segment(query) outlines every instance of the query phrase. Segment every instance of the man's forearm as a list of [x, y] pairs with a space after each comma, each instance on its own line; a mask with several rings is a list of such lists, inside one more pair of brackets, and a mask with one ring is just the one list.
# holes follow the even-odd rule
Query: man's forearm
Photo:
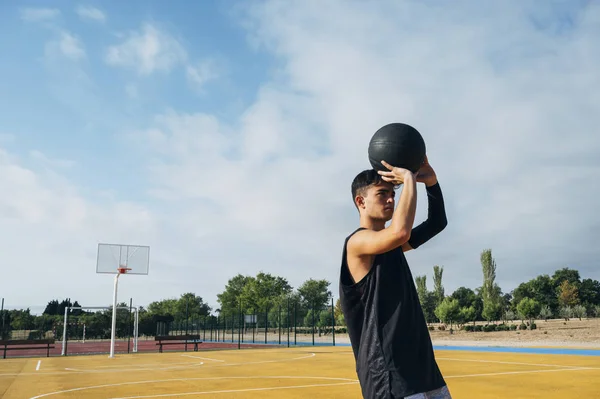
[[428, 219], [413, 229], [411, 233], [411, 237], [408, 242], [411, 247], [415, 249], [421, 245], [428, 241], [444, 229], [447, 225], [447, 221], [444, 202], [442, 192], [439, 183], [438, 183], [426, 188], [428, 200]]
[[415, 217], [416, 211], [416, 181], [412, 176], [405, 178], [401, 195], [393, 215], [390, 227], [397, 233], [405, 232], [407, 236], [411, 232]]

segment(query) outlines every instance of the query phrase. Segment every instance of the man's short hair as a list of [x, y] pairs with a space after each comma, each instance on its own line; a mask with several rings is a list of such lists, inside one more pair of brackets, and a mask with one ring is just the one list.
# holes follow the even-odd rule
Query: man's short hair
[[376, 170], [372, 169], [368, 169], [361, 172], [355, 177], [353, 181], [351, 187], [353, 203], [357, 195], [363, 195], [368, 187], [372, 185], [376, 185], [384, 181]]

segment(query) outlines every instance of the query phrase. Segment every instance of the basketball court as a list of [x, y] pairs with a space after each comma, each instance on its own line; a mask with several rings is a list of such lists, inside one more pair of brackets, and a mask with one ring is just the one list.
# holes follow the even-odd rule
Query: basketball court
[[[23, 351], [20, 355], [0, 360], [0, 396], [5, 399], [72, 398], [112, 399], [201, 397], [205, 398], [362, 398], [351, 349], [348, 345], [313, 345], [296, 346], [276, 345], [265, 345], [243, 342], [234, 343], [233, 329], [231, 342], [210, 342], [200, 339], [198, 350], [184, 350], [181, 344], [158, 354], [155, 341], [139, 340], [135, 322], [132, 342], [128, 339], [126, 344], [115, 336], [116, 312], [112, 312], [111, 342], [68, 342], [66, 336], [69, 312], [77, 308], [65, 308], [63, 338], [51, 351], [51, 357], [40, 357], [40, 352]], [[600, 397], [600, 350], [569, 350], [560, 354], [555, 350], [529, 349], [438, 347], [436, 351], [437, 359], [454, 398], [531, 398]], [[149, 247], [138, 246], [99, 244], [96, 273], [114, 275], [113, 310], [117, 306], [119, 278], [125, 275], [147, 275], [149, 270]]]
[[[320, 347], [173, 352], [158, 354], [123, 354], [110, 358], [105, 355], [6, 359], [0, 362], [0, 394], [4, 399], [71, 398], [177, 398], [181, 397], [250, 398], [361, 398], [350, 346]], [[443, 373], [455, 398], [585, 398], [598, 397], [600, 393], [600, 354], [572, 355], [511, 353], [456, 350], [437, 350], [436, 355]]]

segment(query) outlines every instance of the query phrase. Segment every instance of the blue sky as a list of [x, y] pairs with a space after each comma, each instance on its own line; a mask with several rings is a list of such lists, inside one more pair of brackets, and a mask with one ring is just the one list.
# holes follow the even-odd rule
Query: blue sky
[[[293, 3], [275, 0], [251, 2], [166, 2], [161, 1], [5, 3], [0, 4], [0, 77], [0, 190], [6, 194], [0, 200], [0, 262], [13, 267], [0, 283], [0, 292], [9, 307], [42, 307], [53, 297], [69, 297], [89, 306], [111, 303], [112, 278], [94, 275], [97, 242], [151, 245], [150, 276], [130, 276], [120, 286], [120, 295], [139, 305], [192, 290], [217, 308], [216, 296], [232, 276], [263, 271], [285, 276], [295, 288], [308, 278], [326, 278], [336, 296], [341, 244], [358, 222], [349, 193], [351, 179], [368, 165], [366, 151], [369, 138], [379, 127], [395, 120], [412, 124], [422, 132], [445, 194], [449, 225], [442, 235], [408, 256], [414, 275], [426, 274], [431, 289], [433, 265], [443, 265], [446, 293], [464, 285], [474, 289], [481, 285], [480, 251], [491, 247], [498, 264], [498, 283], [506, 293], [521, 282], [566, 266], [579, 269], [583, 277], [599, 278], [597, 238], [600, 220], [595, 214], [600, 142], [594, 133], [599, 121], [600, 6], [593, 2], [506, 2], [491, 4], [463, 0], [448, 7], [440, 2], [305, 1]], [[420, 187], [417, 222], [426, 217], [426, 196]], [[33, 281], [18, 283], [24, 270]]]
[[[122, 196], [139, 199], [144, 196], [145, 181], [136, 177], [144, 155], [117, 140], [129, 129], [151, 124], [148, 116], [169, 108], [185, 112], [199, 111], [213, 114], [232, 124], [237, 114], [253, 101], [257, 88], [269, 73], [269, 58], [245, 44], [245, 33], [225, 3], [203, 2], [197, 4], [186, 2], [174, 7], [163, 2], [108, 2], [100, 9], [88, 3], [64, 2], [58, 7], [44, 7], [49, 16], [37, 15], [35, 5], [23, 4], [18, 8], [4, 3], [0, 22], [11, 39], [2, 41], [0, 51], [11, 56], [0, 67], [4, 79], [2, 85], [3, 92], [11, 94], [0, 99], [2, 108], [12, 110], [6, 114], [3, 128], [19, 138], [10, 147], [18, 153], [27, 153], [31, 148], [42, 147], [46, 156], [74, 161], [81, 166], [66, 173], [81, 184], [94, 179], [96, 187], [118, 188]], [[165, 70], [148, 73], [138, 71], [134, 66], [116, 67], [107, 62], [107, 49], [120, 43], [119, 37], [144, 28], [165, 30], [182, 48], [182, 60]], [[215, 63], [210, 74], [219, 74], [219, 79], [211, 79], [199, 87], [192, 85], [185, 69], [209, 59]], [[69, 37], [75, 38], [74, 45], [80, 53], [65, 56], [60, 49], [44, 50], [49, 42], [67, 42]], [[30, 118], [32, 108], [36, 110], [36, 118]], [[97, 19], [87, 15], [96, 11]], [[112, 177], [122, 172], [118, 179]]]

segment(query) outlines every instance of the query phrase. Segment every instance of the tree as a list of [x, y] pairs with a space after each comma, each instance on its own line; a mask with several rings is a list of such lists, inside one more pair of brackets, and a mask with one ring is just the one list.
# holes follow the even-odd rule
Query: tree
[[578, 291], [577, 286], [573, 283], [568, 280], [569, 279], [564, 279], [560, 284], [558, 290], [558, 301], [562, 307], [572, 307], [579, 304]]
[[[438, 304], [438, 298], [437, 294], [427, 289], [426, 280], [426, 275], [421, 276], [417, 276], [415, 277], [417, 292], [421, 306], [426, 322], [430, 323], [438, 321], [435, 314], [435, 310]], [[442, 290], [442, 296], [443, 294], [443, 287]]]
[[580, 276], [579, 271], [566, 267], [555, 271], [554, 275], [552, 277], [553, 284], [556, 289], [560, 287], [560, 286], [565, 280], [567, 281], [579, 289], [580, 281]]
[[521, 300], [526, 297], [534, 299], [542, 305], [548, 306], [553, 313], [558, 311], [559, 306], [556, 292], [556, 288], [552, 279], [549, 275], [546, 274], [540, 275], [530, 281], [522, 283], [513, 291], [513, 310], [516, 310], [516, 307]]
[[461, 308], [465, 307], [474, 306], [477, 300], [477, 295], [472, 289], [464, 287], [459, 287], [451, 294], [451, 298], [457, 299]]
[[435, 311], [437, 304], [437, 298], [434, 292], [428, 291], [426, 295], [424, 303], [422, 307], [423, 312], [427, 323], [432, 323], [440, 320], [436, 317]]
[[336, 326], [346, 326], [345, 319], [341, 306], [341, 301], [339, 297], [336, 302], [334, 310], [334, 314]]
[[[245, 286], [251, 281], [254, 280], [254, 277], [238, 274], [229, 280], [225, 287], [224, 291], [217, 295], [217, 300], [220, 305], [220, 315], [228, 316], [239, 310], [239, 301]], [[243, 308], [250, 310], [247, 304]]]
[[13, 330], [26, 330], [33, 329], [34, 324], [35, 316], [31, 315], [29, 307], [28, 309], [14, 310], [9, 311], [11, 314], [11, 326]]
[[416, 287], [418, 296], [422, 306], [427, 292], [426, 279], [426, 275], [422, 275], [424, 276], [416, 276], [415, 279]]
[[482, 316], [488, 321], [497, 320], [501, 318], [502, 311], [501, 294], [500, 287], [495, 283], [496, 273], [496, 263], [492, 255], [492, 249], [487, 249], [482, 251], [480, 256], [483, 272], [483, 284], [481, 292], [482, 293], [483, 307]]
[[468, 307], [461, 307], [460, 310], [460, 318], [462, 323], [466, 323], [473, 322], [474, 325], [475, 323], [477, 315], [476, 310], [472, 305]]
[[477, 294], [474, 290], [466, 287], [459, 287], [452, 293], [451, 298], [458, 300], [460, 308], [473, 308], [474, 314], [473, 319], [468, 321], [475, 321], [480, 319], [483, 309], [483, 304], [481, 296]]
[[442, 282], [443, 271], [443, 267], [435, 265], [433, 269], [434, 269], [434, 278], [433, 276], [434, 284], [434, 290], [436, 301], [436, 305], [440, 304], [444, 300], [445, 296], [444, 290]]
[[523, 298], [517, 306], [517, 310], [520, 315], [524, 318], [530, 320], [531, 323], [539, 313], [541, 309], [541, 305], [536, 300], [529, 298]]
[[539, 316], [542, 319], [546, 321], [553, 316], [553, 313], [551, 309], [548, 305], [542, 305]]
[[579, 318], [580, 322], [582, 318], [587, 317], [587, 312], [585, 307], [581, 305], [577, 305], [573, 307], [573, 315], [578, 318]]
[[54, 300], [49, 301], [44, 311], [43, 312], [44, 315], [57, 315], [58, 313], [59, 304], [58, 300], [54, 299]]
[[268, 274], [270, 273], [259, 272], [255, 278], [249, 280], [242, 290], [241, 297], [243, 309], [253, 309], [259, 312], [263, 312], [275, 305], [277, 300], [281, 302], [283, 297], [291, 293], [292, 288], [285, 278]]
[[329, 300], [332, 294], [328, 288], [331, 283], [326, 280], [316, 280], [311, 278], [311, 279], [305, 281], [297, 290], [302, 306], [309, 309], [315, 308], [320, 310], [326, 308], [329, 302]]
[[437, 306], [435, 310], [435, 314], [441, 322], [448, 324], [449, 323], [452, 329], [453, 323], [460, 321], [460, 308], [457, 300], [447, 297]]
[[168, 299], [165, 299], [157, 301], [151, 302], [148, 306], [148, 312], [153, 315], [161, 315], [163, 316], [170, 315], [174, 317], [178, 314], [178, 300], [171, 298]]
[[582, 280], [578, 291], [578, 295], [581, 303], [587, 308], [591, 310], [595, 305], [600, 305], [600, 283], [599, 281], [587, 278], [587, 279]]
[[187, 317], [188, 318], [196, 318], [208, 315], [211, 310], [210, 306], [203, 301], [202, 297], [198, 296], [191, 292], [182, 294], [175, 304], [175, 310], [176, 314], [173, 315], [176, 319], [183, 320]]

